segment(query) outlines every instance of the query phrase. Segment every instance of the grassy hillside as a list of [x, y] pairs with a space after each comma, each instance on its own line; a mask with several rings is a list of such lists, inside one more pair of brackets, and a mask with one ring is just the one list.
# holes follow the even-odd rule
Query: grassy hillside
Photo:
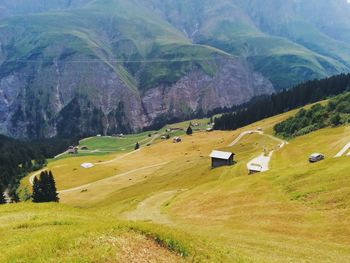
[[[341, 158], [333, 158], [350, 140], [350, 131], [348, 125], [335, 128], [327, 128], [290, 140], [282, 149], [280, 140], [273, 136], [273, 127], [298, 112], [296, 110], [264, 120], [233, 132], [197, 132], [192, 136], [181, 135], [184, 142], [177, 144], [157, 139], [149, 147], [142, 147], [140, 151], [128, 154], [120, 153], [104, 155], [72, 157], [50, 162], [48, 168], [54, 172], [62, 203], [80, 209], [65, 208], [60, 205], [54, 207], [62, 210], [68, 209], [62, 217], [71, 218], [78, 211], [82, 215], [93, 216], [98, 215], [102, 224], [112, 218], [134, 222], [141, 222], [141, 230], [145, 228], [144, 222], [151, 222], [155, 225], [147, 225], [147, 231], [160, 234], [176, 231], [174, 237], [188, 252], [188, 259], [194, 258], [199, 259], [209, 255], [212, 262], [307, 262], [311, 260], [319, 262], [345, 262], [350, 260], [350, 250], [348, 225], [349, 221], [349, 201], [348, 158], [345, 153]], [[234, 166], [211, 169], [209, 154], [214, 148], [235, 152], [237, 162]], [[274, 151], [268, 172], [248, 176], [247, 163], [262, 153]], [[14, 211], [29, 211], [34, 217], [39, 212], [33, 212], [32, 204], [21, 206], [6, 206], [5, 214], [17, 219], [11, 224], [21, 224], [24, 217], [14, 216]], [[308, 163], [308, 156], [316, 151], [326, 155], [326, 160], [315, 164]], [[91, 142], [91, 147], [103, 148], [110, 138], [88, 138], [86, 143]], [[233, 146], [227, 146], [244, 131], [256, 130], [261, 128], [265, 134], [249, 133], [244, 136]], [[84, 227], [85, 223], [78, 221], [70, 238], [76, 237]], [[79, 164], [86, 161], [95, 162], [96, 166], [90, 169], [82, 169]], [[188, 123], [174, 124], [174, 127], [186, 127]], [[23, 187], [28, 184], [28, 177], [22, 181]], [[97, 258], [100, 252], [93, 252], [92, 258]], [[125, 235], [120, 228], [115, 235]], [[44, 211], [51, 211], [53, 207], [45, 206]], [[139, 229], [139, 223], [129, 223]], [[83, 250], [82, 256], [91, 255]], [[36, 240], [43, 240], [39, 235]], [[10, 247], [16, 247], [11, 242]]]
[[[35, 205], [24, 204], [20, 205], [0, 206], [1, 231], [0, 241], [6, 247], [0, 255], [0, 262], [142, 262], [146, 260], [150, 262], [187, 262], [190, 253], [193, 253], [193, 249], [181, 232], [172, 230], [166, 227], [154, 226], [150, 224], [129, 224], [99, 216], [94, 213], [86, 212], [61, 205]], [[207, 252], [208, 247], [205, 243], [197, 239], [191, 239], [198, 245], [199, 257], [208, 257]]]
[[[350, 45], [344, 33], [342, 37], [336, 36], [345, 29], [348, 19], [345, 12], [341, 12], [328, 0], [308, 5], [306, 0], [298, 1], [271, 1], [267, 4], [252, 0], [248, 1], [234, 0], [177, 1], [143, 0], [138, 1], [114, 0], [35, 1], [30, 6], [22, 0], [1, 2], [0, 37], [0, 90], [0, 108], [3, 113], [0, 128], [2, 133], [20, 138], [25, 137], [34, 138], [90, 136], [97, 133], [107, 134], [137, 132], [148, 126], [154, 127], [164, 119], [183, 119], [218, 108], [227, 108], [243, 103], [256, 96], [291, 87], [306, 80], [322, 78], [349, 71], [350, 59]], [[327, 21], [320, 13], [322, 9], [327, 10]], [[317, 15], [312, 14], [312, 5], [316, 5]], [[74, 115], [71, 121], [66, 115]]]
[[[261, 72], [274, 83], [277, 88], [286, 88], [309, 79], [320, 78], [347, 71], [350, 61], [349, 55], [350, 44], [345, 41], [340, 41], [332, 35], [321, 31], [317, 23], [303, 14], [302, 18], [291, 11], [290, 3], [286, 4], [286, 10], [280, 10], [278, 3], [261, 6], [261, 3], [242, 3], [238, 1], [166, 1], [150, 0], [136, 1], [112, 0], [89, 1], [84, 5], [79, 1], [67, 3], [54, 3], [40, 7], [40, 3], [34, 3], [32, 9], [21, 3], [17, 3], [18, 10], [26, 10], [31, 16], [23, 16], [23, 11], [18, 11], [19, 16], [0, 20], [0, 26], [5, 32], [11, 28], [14, 36], [11, 42], [6, 44], [6, 60], [31, 59], [41, 58], [50, 62], [63, 47], [64, 51], [63, 57], [75, 54], [84, 55], [105, 63], [118, 72], [129, 88], [144, 91], [161, 83], [172, 84], [192, 68], [197, 66], [208, 72], [215, 70], [215, 64], [210, 60], [219, 53], [228, 52], [233, 55], [246, 57], [254, 66], [257, 71]], [[294, 18], [287, 24], [278, 18], [285, 12]], [[1, 72], [5, 72], [12, 67], [8, 61], [1, 68]], [[139, 62], [143, 60], [157, 60], [149, 65]], [[309, 12], [309, 8], [305, 3], [300, 12]], [[124, 61], [119, 65], [109, 62], [116, 59]], [[10, 2], [5, 4], [9, 10], [15, 10]], [[211, 46], [212, 48], [194, 45], [198, 43]], [[267, 22], [261, 26], [255, 19]], [[329, 16], [334, 16], [333, 4], [330, 12]], [[282, 25], [275, 30], [277, 21]], [[251, 14], [256, 8], [256, 18]], [[336, 24], [332, 30], [338, 32]]]
[[[321, 78], [341, 72], [348, 71], [349, 61], [348, 55], [350, 46], [344, 42], [338, 41], [336, 37], [322, 32], [315, 24], [319, 25], [320, 22], [308, 17], [306, 12], [311, 12], [311, 4], [307, 4], [308, 0], [301, 3], [301, 7], [293, 7], [299, 3], [271, 1], [267, 4], [256, 1], [242, 1], [238, 0], [230, 1], [169, 1], [145, 0], [147, 6], [152, 6], [154, 10], [170, 23], [196, 42], [218, 48], [234, 55], [246, 57], [253, 65], [255, 69], [271, 80], [277, 89], [287, 88], [309, 79]], [[332, 3], [313, 3], [314, 6], [323, 6], [325, 10], [327, 5], [332, 7], [328, 15], [335, 19], [335, 11]], [[327, 32], [337, 31], [337, 25]], [[289, 21], [284, 21], [286, 17], [290, 17]]]
[[[86, 8], [63, 12], [35, 14], [28, 16], [19, 16], [0, 21], [0, 26], [5, 33], [9, 27], [16, 29], [10, 33], [11, 42], [16, 41], [16, 46], [10, 49], [2, 66], [1, 72], [11, 71], [11, 61], [22, 60], [25, 66], [29, 58], [33, 64], [35, 60], [42, 61], [43, 65], [52, 63], [58, 56], [62, 62], [77, 59], [83, 63], [95, 63], [100, 62], [104, 63], [119, 74], [130, 89], [143, 91], [163, 83], [174, 83], [196, 65], [209, 73], [215, 71], [215, 63], [210, 62], [214, 55], [226, 55], [221, 51], [198, 45], [194, 45], [180, 32], [145, 9], [140, 7], [136, 7], [131, 1], [97, 1], [90, 3]], [[144, 60], [156, 61], [145, 68]], [[24, 20], [26, 23], [26, 32], [22, 34]]]

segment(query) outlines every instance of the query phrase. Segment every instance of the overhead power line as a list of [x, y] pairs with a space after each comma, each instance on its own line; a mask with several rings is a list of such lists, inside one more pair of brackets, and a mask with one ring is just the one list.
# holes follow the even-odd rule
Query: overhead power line
[[[207, 61], [213, 61], [218, 59], [219, 58], [208, 57], [205, 57], [201, 58], [197, 58], [175, 59], [161, 59], [139, 60], [132, 60], [110, 59], [85, 59], [75, 60], [65, 61], [65, 63], [98, 63], [102, 62], [117, 63], [157, 63], [178, 62], [186, 62]], [[15, 60], [10, 60], [5, 62], [16, 63], [22, 62], [20, 63], [35, 63], [52, 62], [56, 60], [40, 59], [35, 60], [21, 59], [17, 59]], [[232, 60], [236, 58], [231, 57], [225, 57], [225, 59], [229, 59]]]

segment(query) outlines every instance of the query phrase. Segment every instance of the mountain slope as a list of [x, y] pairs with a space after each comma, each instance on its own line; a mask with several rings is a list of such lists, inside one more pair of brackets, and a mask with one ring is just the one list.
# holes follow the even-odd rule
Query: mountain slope
[[[254, 72], [250, 65], [243, 60], [210, 47], [192, 44], [185, 36], [168, 24], [155, 20], [152, 16], [144, 14], [144, 9], [135, 9], [133, 3], [122, 1], [112, 1], [107, 5], [98, 1], [83, 9], [73, 12], [46, 13], [27, 16], [11, 17], [1, 23], [1, 41], [6, 48], [2, 54], [1, 75], [1, 91], [2, 131], [17, 137], [76, 136], [86, 134], [128, 132], [150, 125], [155, 118], [163, 114], [179, 117], [184, 117], [191, 112], [229, 106], [235, 103], [241, 103], [256, 95], [274, 91], [272, 85], [259, 74]], [[73, 132], [71, 126], [78, 127]], [[72, 118], [65, 118], [68, 114]], [[92, 116], [89, 120], [86, 116]]]
[[[88, 135], [99, 133], [109, 134], [136, 131], [165, 119], [174, 118], [180, 119], [221, 107], [227, 107], [245, 102], [255, 96], [272, 92], [277, 89], [286, 88], [305, 80], [324, 77], [349, 70], [350, 50], [346, 37], [336, 38], [326, 32], [334, 32], [343, 28], [347, 21], [344, 13], [338, 27], [333, 26], [321, 31], [322, 23], [308, 19], [304, 12], [309, 13], [309, 6], [305, 4], [295, 11], [295, 1], [289, 1], [285, 8], [280, 8], [281, 2], [275, 1], [261, 10], [258, 1], [221, 0], [217, 1], [209, 0], [202, 1], [116, 0], [73, 1], [63, 0], [48, 1], [36, 0], [29, 5], [27, 1], [18, 0], [12, 1], [4, 0], [0, 5], [0, 132], [17, 137], [51, 137], [56, 135], [66, 137]], [[270, 25], [276, 25], [275, 20], [270, 21], [270, 12], [277, 21], [287, 13], [293, 20], [276, 29]], [[336, 12], [332, 8], [328, 15], [333, 17]], [[322, 6], [327, 6], [328, 1], [323, 1]]]
[[[307, 262], [311, 258], [318, 262], [348, 262], [350, 257], [349, 230], [349, 177], [348, 170], [349, 156], [333, 158], [350, 140], [349, 124], [334, 128], [329, 127], [291, 140], [283, 148], [280, 141], [274, 137], [273, 126], [296, 114], [298, 110], [293, 110], [258, 122], [234, 131], [225, 132], [213, 131], [212, 133], [196, 132], [191, 136], [186, 136], [182, 130], [182, 142], [177, 144], [158, 138], [138, 151], [127, 154], [118, 151], [110, 154], [92, 153], [87, 157], [84, 152], [77, 156], [69, 156], [49, 162], [48, 167], [54, 174], [62, 203], [95, 213], [101, 216], [164, 224], [178, 231], [184, 231], [184, 237], [194, 250], [188, 257], [194, 261], [228, 262]], [[214, 149], [235, 152], [236, 165], [212, 169], [209, 154]], [[273, 151], [268, 172], [248, 176], [247, 163], [263, 153]], [[92, 143], [100, 150], [111, 148], [105, 141], [114, 141], [137, 140], [132, 135], [117, 139], [100, 137], [90, 138], [81, 142], [81, 146]], [[192, 235], [208, 241], [210, 259], [198, 260], [197, 253], [200, 248], [189, 239]], [[321, 152], [327, 157], [324, 161], [312, 164], [308, 163], [308, 156], [315, 152]], [[80, 166], [83, 161], [97, 164], [92, 169], [85, 169]], [[227, 258], [216, 257], [215, 248], [221, 248]], [[174, 127], [187, 127], [188, 122], [174, 124]], [[29, 185], [28, 177], [23, 180], [23, 186]], [[206, 124], [208, 119], [194, 122]], [[75, 230], [82, 229], [81, 224], [77, 224]], [[157, 133], [165, 134], [165, 127]], [[262, 134], [251, 132], [262, 129]], [[238, 142], [231, 146], [233, 141]], [[304, 107], [310, 109], [311, 105]]]
[[[242, 1], [238, 0], [226, 1], [214, 1], [210, 0], [200, 1], [169, 1], [149, 0], [156, 11], [195, 42], [213, 46], [235, 55], [244, 56], [254, 65], [256, 70], [262, 73], [271, 80], [277, 89], [286, 88], [306, 80], [323, 77], [348, 70], [350, 60], [349, 57], [350, 45], [336, 40], [313, 28], [317, 22], [309, 21], [309, 15], [313, 13], [307, 1], [271, 1], [267, 3], [260, 1]], [[325, 9], [328, 5], [337, 6], [329, 1], [323, 1], [321, 6]], [[329, 11], [329, 15], [333, 17], [338, 13], [334, 8]], [[313, 2], [313, 6], [319, 6], [319, 2]], [[337, 28], [330, 28], [331, 33]], [[324, 9], [320, 7], [319, 14]], [[347, 17], [344, 11], [342, 17]]]

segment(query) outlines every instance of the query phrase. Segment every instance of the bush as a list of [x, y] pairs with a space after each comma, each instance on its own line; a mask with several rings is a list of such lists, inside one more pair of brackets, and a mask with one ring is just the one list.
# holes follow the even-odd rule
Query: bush
[[335, 127], [347, 122], [350, 120], [350, 93], [347, 93], [340, 95], [329, 101], [328, 105], [324, 106], [320, 104], [316, 104], [312, 106], [309, 110], [302, 109], [294, 116], [278, 124], [274, 127], [274, 131], [278, 134], [286, 138], [301, 136], [309, 133], [316, 130], [329, 126]]

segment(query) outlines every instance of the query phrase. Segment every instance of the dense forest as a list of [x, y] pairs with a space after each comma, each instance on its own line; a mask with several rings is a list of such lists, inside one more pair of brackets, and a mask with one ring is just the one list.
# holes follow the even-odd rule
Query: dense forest
[[27, 175], [30, 172], [38, 170], [45, 166], [47, 158], [52, 158], [59, 153], [63, 152], [71, 144], [77, 143], [77, 141], [73, 139], [50, 139], [30, 142], [17, 140], [0, 135], [0, 194], [7, 187], [12, 198], [12, 199], [16, 200], [16, 189], [20, 179]]
[[275, 132], [280, 135], [286, 138], [295, 137], [307, 134], [313, 131], [326, 127], [331, 126], [335, 127], [350, 122], [350, 93], [345, 93], [334, 98], [330, 100], [328, 104], [324, 106], [319, 103], [312, 106], [310, 110], [302, 109], [294, 116], [278, 124], [274, 128]]
[[309, 81], [303, 84], [301, 84], [289, 90], [285, 90], [279, 93], [273, 94], [269, 96], [264, 96], [255, 98], [248, 103], [239, 107], [230, 113], [223, 114], [220, 118], [216, 118], [214, 128], [217, 130], [234, 130], [245, 126], [265, 118], [271, 117], [305, 105], [307, 104], [316, 102], [342, 93], [346, 91], [350, 90], [350, 74], [343, 74], [320, 80]]

